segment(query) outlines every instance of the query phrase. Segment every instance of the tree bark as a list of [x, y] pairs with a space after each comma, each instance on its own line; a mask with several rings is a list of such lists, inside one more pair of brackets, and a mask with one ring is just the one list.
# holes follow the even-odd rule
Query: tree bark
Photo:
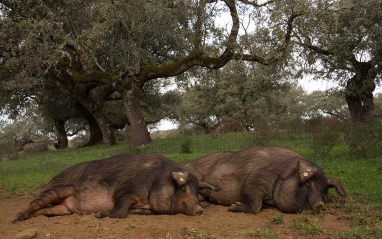
[[102, 142], [103, 138], [102, 132], [100, 127], [99, 127], [97, 122], [91, 113], [83, 106], [79, 103], [77, 106], [77, 108], [81, 111], [83, 115], [86, 119], [88, 123], [90, 131], [90, 135], [89, 140], [83, 147], [94, 145], [98, 144], [98, 143]]
[[78, 100], [82, 105], [91, 115], [95, 120], [102, 133], [103, 141], [104, 145], [108, 147], [116, 144], [116, 139], [114, 134], [114, 130], [111, 126], [111, 124], [107, 118], [103, 113], [102, 111], [102, 107], [101, 107], [94, 102], [89, 99], [83, 97], [79, 97]]
[[54, 147], [57, 149], [61, 149], [68, 148], [68, 139], [67, 134], [65, 128], [65, 120], [55, 119], [54, 122], [55, 127], [57, 132], [58, 142], [54, 144]]
[[126, 114], [130, 124], [131, 128], [131, 136], [133, 143], [137, 146], [149, 144], [152, 141], [146, 125], [145, 120], [142, 113], [142, 110], [139, 104], [139, 98], [140, 94], [131, 89], [125, 91], [123, 95], [123, 101], [125, 106]]
[[[60, 89], [66, 94], [75, 97], [80, 104], [93, 116], [98, 125], [101, 130], [103, 138], [103, 142], [105, 146], [111, 146], [116, 144], [116, 139], [114, 133], [114, 129], [112, 129], [111, 124], [107, 118], [102, 111], [103, 103], [98, 103], [94, 101], [87, 95], [90, 92], [76, 92], [76, 86], [73, 80], [71, 75], [64, 70], [58, 69], [50, 69], [49, 76], [53, 78], [61, 87]], [[113, 89], [109, 87], [103, 93], [105, 98], [109, 92], [110, 95], [113, 91]], [[92, 86], [89, 90], [93, 89]]]
[[361, 63], [356, 73], [352, 78], [348, 80], [345, 90], [346, 101], [348, 105], [349, 111], [351, 115], [352, 121], [355, 123], [363, 122], [366, 120], [372, 119], [374, 115], [373, 90], [374, 92], [376, 85], [373, 77], [368, 74], [370, 69], [369, 64], [363, 64]]
[[111, 124], [107, 118], [103, 113], [102, 110], [98, 110], [95, 112], [93, 112], [93, 115], [98, 125], [101, 130], [103, 137], [103, 142], [106, 147], [114, 145], [117, 143], [116, 140], [114, 132], [114, 130], [111, 126]]

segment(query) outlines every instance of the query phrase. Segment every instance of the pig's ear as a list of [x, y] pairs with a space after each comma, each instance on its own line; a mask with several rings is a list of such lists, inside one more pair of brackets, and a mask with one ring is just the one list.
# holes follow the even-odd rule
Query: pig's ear
[[171, 172], [171, 175], [174, 180], [176, 183], [178, 187], [180, 187], [186, 185], [186, 184], [188, 180], [189, 172], [185, 171], [181, 172]]
[[297, 167], [299, 176], [299, 179], [301, 183], [304, 183], [308, 181], [317, 173], [318, 169], [315, 167], [314, 167], [307, 165], [303, 162], [299, 160], [298, 163]]
[[338, 194], [342, 197], [346, 197], [346, 193], [340, 181], [338, 180], [333, 180], [329, 178], [328, 178], [327, 182], [330, 188], [335, 188]]
[[221, 189], [220, 187], [216, 186], [214, 186], [208, 183], [203, 181], [199, 181], [199, 189], [207, 188], [211, 190], [217, 192], [215, 191], [220, 191]]

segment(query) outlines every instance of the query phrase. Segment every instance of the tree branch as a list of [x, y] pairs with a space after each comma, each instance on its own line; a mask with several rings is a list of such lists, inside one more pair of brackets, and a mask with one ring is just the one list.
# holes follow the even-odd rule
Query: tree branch
[[132, 83], [125, 81], [124, 81], [120, 78], [112, 74], [107, 72], [95, 71], [88, 73], [80, 73], [76, 71], [72, 68], [70, 68], [74, 84], [75, 83], [87, 83], [91, 82], [100, 83], [106, 84], [111, 86], [116, 90], [120, 92], [121, 92], [125, 89], [130, 87]]
[[269, 1], [262, 4], [258, 4], [256, 0], [256, 2], [247, 0], [239, 0], [240, 2], [251, 5], [257, 8], [262, 7], [274, 2], [275, 1]]
[[202, 54], [202, 49], [203, 29], [203, 24], [205, 17], [205, 10], [206, 4], [205, 0], [202, 0], [198, 2], [199, 4], [197, 7], [197, 20], [195, 24], [195, 45], [194, 54]]
[[86, 72], [90, 72], [92, 70], [92, 66], [88, 59], [86, 52], [77, 44], [73, 41], [72, 40], [68, 40], [64, 47], [67, 47], [75, 51], [78, 55], [80, 59], [80, 63], [83, 69], [82, 70]]
[[218, 69], [222, 67], [231, 60], [237, 60], [254, 61], [266, 65], [274, 63], [283, 57], [290, 42], [294, 19], [303, 14], [297, 13], [298, 14], [293, 13], [289, 18], [287, 24], [287, 31], [284, 40], [279, 49], [279, 54], [273, 57], [268, 59], [255, 55], [246, 55], [235, 53], [237, 42], [237, 37], [240, 25], [240, 23], [236, 8], [235, 0], [224, 0], [228, 8], [229, 8], [232, 20], [232, 26], [230, 34], [228, 38], [224, 52], [218, 57], [201, 56], [199, 52], [193, 52], [188, 56], [175, 62], [171, 63], [152, 66], [146, 66], [142, 67], [140, 72], [134, 76], [139, 82], [141, 87], [143, 87], [144, 83], [152, 79], [176, 76], [181, 74], [194, 66], [199, 66], [211, 69]]
[[94, 61], [94, 62], [98, 69], [99, 70], [103, 72], [106, 72], [104, 68], [100, 65], [92, 50], [84, 45], [82, 46], [88, 51], [89, 51]]
[[293, 21], [298, 17], [304, 15], [300, 13], [296, 14], [292, 12], [292, 14], [289, 18], [287, 24], [287, 30], [286, 34], [284, 38], [284, 42], [281, 45], [278, 50], [278, 54], [275, 56], [267, 59], [263, 57], [257, 55], [253, 55], [245, 54], [235, 53], [233, 59], [237, 60], [252, 61], [257, 62], [264, 65], [269, 65], [279, 60], [285, 55], [286, 51], [291, 39], [291, 35], [293, 28]]
[[[227, 41], [225, 50], [219, 57], [215, 57], [203, 56], [199, 49], [193, 52], [188, 56], [175, 62], [171, 63], [152, 66], [146, 66], [142, 67], [140, 72], [134, 76], [140, 83], [143, 88], [144, 83], [152, 79], [176, 76], [181, 74], [189, 69], [194, 66], [199, 66], [208, 68], [213, 69], [218, 69], [224, 66], [228, 62], [233, 59], [234, 54], [237, 44], [237, 37], [239, 30], [240, 24], [235, 2], [235, 0], [224, 0], [225, 4], [226, 4], [230, 11], [232, 22], [232, 26], [230, 34]], [[201, 19], [201, 16], [198, 16], [198, 19]], [[213, 1], [207, 1], [210, 2], [215, 2]]]
[[316, 52], [317, 53], [319, 53], [325, 55], [335, 55], [334, 52], [324, 49], [321, 48], [317, 46], [315, 46], [310, 43], [309, 44], [307, 47], [312, 50]]

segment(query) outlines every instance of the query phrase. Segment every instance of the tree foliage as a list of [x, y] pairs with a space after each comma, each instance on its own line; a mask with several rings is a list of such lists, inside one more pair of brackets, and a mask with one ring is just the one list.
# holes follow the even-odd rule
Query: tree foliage
[[328, 115], [335, 118], [340, 121], [345, 122], [349, 120], [350, 118], [349, 112], [346, 105], [345, 97], [341, 91], [332, 91], [314, 91], [306, 96], [304, 99], [305, 116], [312, 119], [320, 117], [324, 115]]
[[311, 66], [308, 70], [316, 75], [320, 75], [325, 78], [331, 78], [339, 81], [345, 87], [345, 96], [352, 119], [356, 122], [360, 122], [373, 117], [374, 113], [373, 92], [382, 75], [382, 34], [381, 30], [382, 22], [382, 17], [380, 13], [382, 9], [382, 2], [377, 0], [358, 1], [354, 0], [338, 0], [334, 1], [330, 0], [320, 1], [314, 1], [307, 5], [303, 13], [306, 17], [297, 20], [296, 40], [303, 49], [301, 56], [303, 56]]
[[25, 151], [32, 152], [46, 150], [52, 139], [53, 133], [53, 124], [38, 114], [37, 104], [30, 104], [28, 110], [11, 120], [12, 119], [7, 119], [0, 128], [0, 160], [17, 157], [19, 152]]
[[[105, 140], [114, 143], [110, 128], [110, 123], [101, 111], [102, 106], [74, 90], [91, 82], [101, 86], [105, 84], [121, 94], [126, 115], [131, 125], [133, 137], [137, 145], [149, 143], [150, 139], [141, 107], [141, 100], [148, 82], [156, 79], [180, 75], [195, 66], [200, 66], [211, 69], [221, 68], [231, 60], [255, 61], [267, 65], [279, 60], [285, 53], [290, 40], [293, 20], [300, 15], [288, 1], [271, 1], [259, 4], [255, 1], [240, 0], [208, 1], [170, 1], [166, 0], [152, 1], [71, 1], [30, 0], [26, 1], [3, 1], [1, 6], [3, 14], [0, 25], [3, 31], [0, 37], [2, 57], [2, 79], [6, 79], [5, 84], [18, 86], [22, 89], [42, 85], [44, 80], [53, 80], [79, 101], [94, 117], [101, 129]], [[239, 37], [239, 29], [244, 26], [243, 15], [249, 11], [256, 28], [255, 33], [246, 32], [245, 37]], [[224, 12], [228, 13], [231, 18], [231, 28], [215, 27], [215, 17]], [[265, 23], [273, 23], [265, 27]]]
[[184, 86], [185, 90], [181, 97], [181, 104], [179, 108], [180, 121], [186, 124], [190, 123], [198, 126], [206, 132], [213, 130], [228, 131], [240, 131], [253, 129], [259, 130], [265, 127], [281, 128], [290, 122], [296, 120], [301, 120], [301, 116], [304, 112], [301, 103], [305, 95], [302, 89], [287, 80], [287, 72], [284, 70], [277, 70], [279, 64], [272, 67], [265, 67], [257, 64], [252, 65], [237, 61], [229, 64], [219, 71], [205, 71], [201, 70], [190, 77], [189, 84]]

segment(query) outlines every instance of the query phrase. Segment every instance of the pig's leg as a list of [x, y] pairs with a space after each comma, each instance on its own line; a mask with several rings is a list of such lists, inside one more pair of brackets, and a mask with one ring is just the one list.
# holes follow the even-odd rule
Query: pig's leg
[[132, 209], [127, 212], [130, 214], [137, 214], [146, 215], [150, 215], [154, 214], [151, 210], [147, 209]]
[[107, 217], [114, 218], [124, 218], [127, 214], [131, 205], [136, 202], [136, 198], [134, 196], [128, 195], [123, 195], [117, 198], [116, 197], [115, 204], [114, 209], [113, 209], [109, 211], [103, 211], [95, 214], [96, 217], [99, 218], [103, 218]]
[[132, 205], [128, 211], [128, 214], [137, 214], [146, 215], [150, 215], [154, 214], [151, 209], [152, 209], [150, 204], [148, 203], [144, 204], [136, 204]]
[[230, 206], [229, 211], [234, 212], [247, 212], [249, 210], [249, 206], [247, 204], [240, 202], [236, 202], [234, 203]]
[[202, 194], [198, 193], [198, 194], [197, 196], [201, 206], [203, 207], [207, 207], [209, 204], [206, 199]]
[[48, 216], [55, 216], [68, 215], [73, 214], [67, 208], [67, 207], [61, 204], [62, 205], [58, 205], [51, 207], [44, 208], [37, 211], [36, 211], [29, 216], [32, 217], [33, 217], [41, 215]]
[[24, 210], [18, 213], [17, 213], [16, 217], [12, 222], [14, 223], [22, 221], [29, 218], [30, 215], [36, 211], [41, 209], [45, 207], [50, 204], [56, 205], [61, 203], [68, 197], [74, 193], [74, 190], [72, 186], [69, 186], [65, 187], [55, 187], [57, 188], [47, 190], [43, 192], [39, 195], [39, 197], [32, 201], [28, 207]]
[[200, 202], [205, 202], [206, 201], [205, 197], [201, 194], [199, 192], [197, 196], [199, 201]]
[[260, 211], [262, 206], [263, 196], [259, 195], [250, 195], [245, 198], [247, 198], [247, 202], [246, 203], [242, 202], [237, 202], [231, 205], [229, 209], [229, 211], [236, 212], [242, 212], [255, 214], [259, 212]]

